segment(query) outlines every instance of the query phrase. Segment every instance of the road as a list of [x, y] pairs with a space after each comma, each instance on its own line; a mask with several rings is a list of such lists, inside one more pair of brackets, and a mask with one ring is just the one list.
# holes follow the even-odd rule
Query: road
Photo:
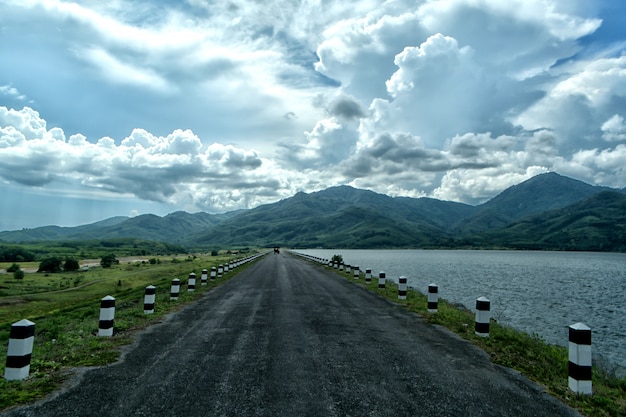
[[485, 353], [443, 329], [427, 324], [417, 316], [323, 268], [284, 252], [277, 255], [269, 254], [196, 302], [142, 333], [117, 364], [85, 371], [73, 386], [45, 401], [6, 412], [2, 416], [204, 416], [551, 416], [580, 416], [515, 372], [492, 364]]

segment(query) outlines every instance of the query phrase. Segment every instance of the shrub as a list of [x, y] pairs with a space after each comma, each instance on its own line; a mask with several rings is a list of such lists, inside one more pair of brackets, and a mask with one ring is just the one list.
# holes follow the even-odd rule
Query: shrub
[[61, 272], [61, 267], [62, 263], [61, 259], [55, 257], [51, 257], [43, 260], [40, 264], [37, 272], [47, 272], [54, 273]]
[[13, 272], [13, 274], [14, 278], [18, 280], [22, 280], [23, 279], [25, 274], [23, 270], [19, 269], [18, 269]]
[[64, 264], [63, 269], [66, 271], [75, 271], [79, 270], [80, 266], [78, 261], [73, 259], [67, 259]]

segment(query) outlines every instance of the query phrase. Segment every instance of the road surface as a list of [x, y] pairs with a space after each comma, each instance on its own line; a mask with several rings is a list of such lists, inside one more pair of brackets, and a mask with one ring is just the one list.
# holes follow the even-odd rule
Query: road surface
[[136, 343], [117, 364], [86, 371], [73, 386], [45, 401], [5, 412], [5, 416], [182, 416], [342, 416], [580, 416], [515, 372], [493, 365], [485, 353], [443, 329], [425, 323], [417, 316], [323, 268], [284, 252], [267, 255], [195, 303], [141, 334]]

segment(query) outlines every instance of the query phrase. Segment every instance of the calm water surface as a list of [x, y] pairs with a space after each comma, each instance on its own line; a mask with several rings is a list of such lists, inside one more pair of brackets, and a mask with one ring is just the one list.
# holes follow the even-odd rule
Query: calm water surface
[[460, 303], [473, 310], [477, 297], [486, 296], [491, 302], [491, 316], [499, 321], [531, 334], [537, 334], [549, 343], [568, 345], [568, 325], [581, 322], [592, 328], [592, 348], [595, 354], [621, 368], [618, 373], [624, 376], [626, 367], [626, 254], [575, 252], [418, 250], [384, 250], [306, 249], [298, 252], [329, 259], [335, 254], [343, 255], [344, 263], [357, 266], [364, 270], [371, 267], [373, 278], [377, 277], [379, 271], [385, 271], [387, 278], [396, 281], [400, 275], [408, 276], [408, 285], [426, 294], [428, 285], [433, 282], [439, 286], [439, 296], [451, 302]]

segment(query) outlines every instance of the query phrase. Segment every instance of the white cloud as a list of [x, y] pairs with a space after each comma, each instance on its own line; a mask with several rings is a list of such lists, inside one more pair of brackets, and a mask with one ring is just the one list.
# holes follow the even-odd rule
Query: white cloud
[[27, 100], [27, 99], [26, 95], [22, 94], [15, 88], [9, 85], [0, 85], [0, 96], [5, 96], [15, 98], [18, 100], [23, 101]]
[[[477, 203], [534, 174], [551, 170], [593, 183], [624, 186], [626, 56], [618, 48], [624, 41], [614, 41], [603, 51], [594, 43], [593, 54], [583, 48], [602, 22], [589, 11], [597, 10], [584, 1], [522, 0], [439, 0], [277, 1], [266, 3], [244, 0], [167, 2], [157, 7], [149, 2], [79, 2], [32, 0], [5, 2], [11, 17], [2, 28], [15, 45], [15, 55], [0, 51], [0, 71], [8, 77], [0, 80], [0, 96], [14, 102], [27, 99], [18, 90], [28, 91], [38, 109], [0, 107], [0, 175], [6, 181], [43, 187], [64, 183], [116, 195], [129, 195], [195, 210], [215, 211], [254, 206], [299, 192], [345, 183], [395, 195], [428, 196]], [[43, 50], [36, 53], [28, 47], [26, 31]], [[30, 62], [50, 58], [44, 71]], [[16, 62], [17, 71], [1, 62]]]
[[167, 92], [173, 89], [166, 80], [150, 68], [140, 68], [133, 64], [123, 62], [118, 58], [104, 50], [99, 48], [92, 48], [77, 52], [77, 55], [98, 69], [102, 77], [111, 82], [116, 83], [134, 85], [156, 90], [162, 92]]
[[626, 124], [624, 123], [624, 119], [621, 115], [615, 114], [604, 123], [602, 124], [601, 129], [603, 133], [602, 138], [608, 142], [619, 141], [626, 141]]

